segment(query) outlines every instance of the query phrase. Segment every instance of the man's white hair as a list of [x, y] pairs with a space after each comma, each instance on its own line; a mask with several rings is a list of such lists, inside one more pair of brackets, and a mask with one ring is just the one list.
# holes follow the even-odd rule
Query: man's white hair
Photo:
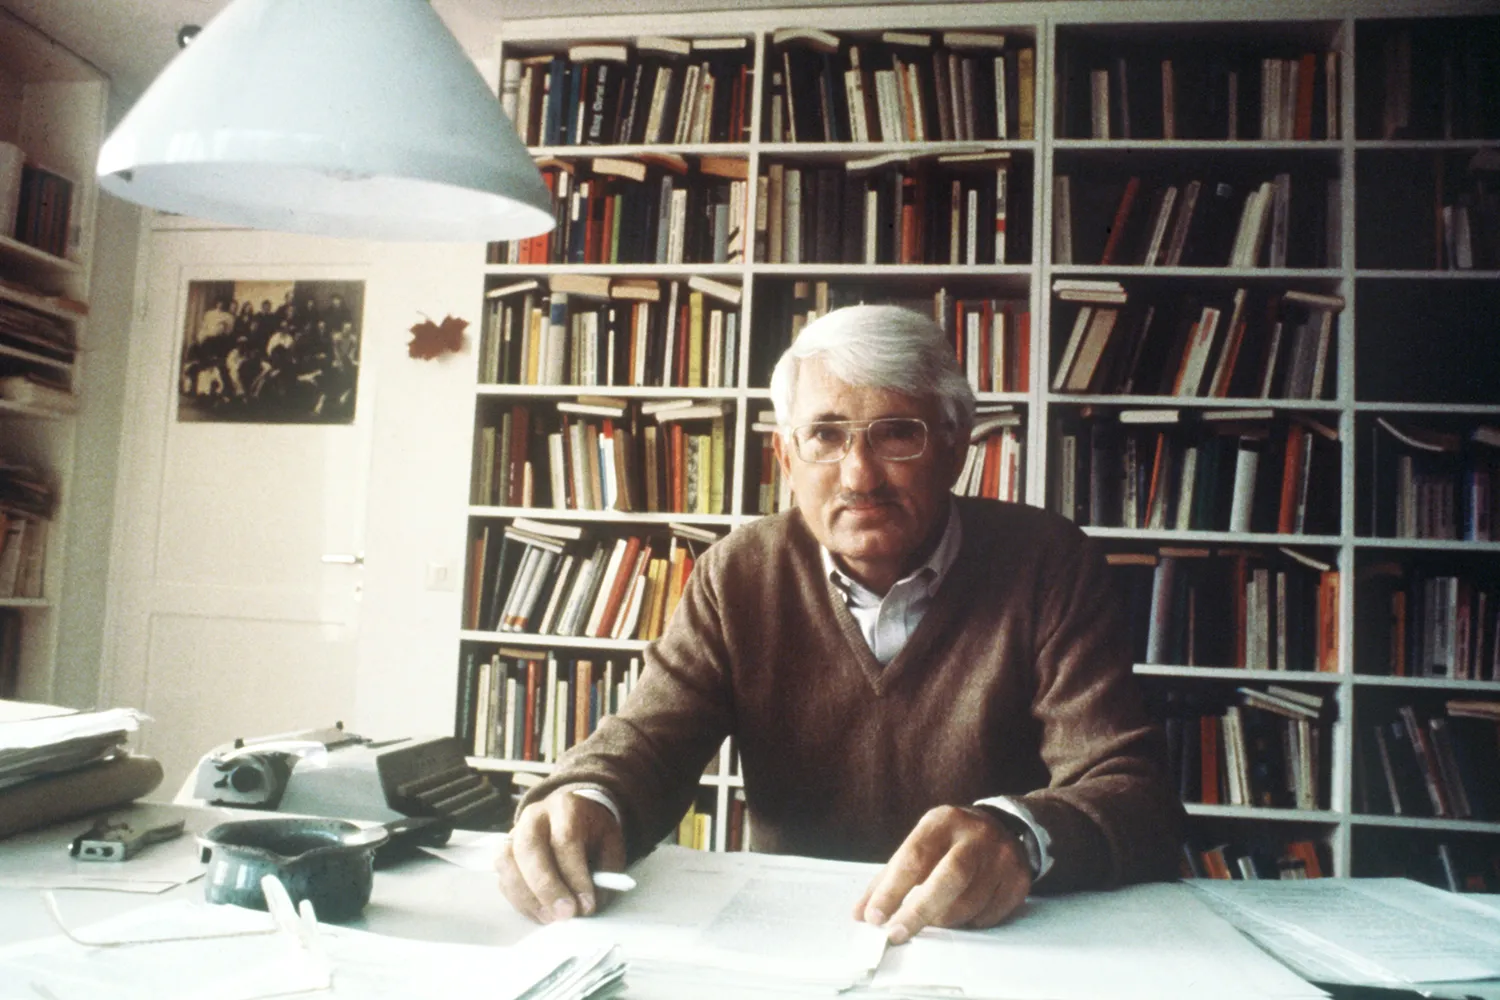
[[891, 305], [859, 305], [836, 309], [808, 324], [778, 360], [770, 380], [770, 392], [778, 424], [786, 429], [794, 409], [794, 392], [801, 362], [819, 358], [832, 376], [850, 385], [888, 390], [914, 397], [936, 399], [956, 441], [966, 442], [974, 421], [975, 401], [972, 389], [940, 327], [928, 317], [914, 311]]

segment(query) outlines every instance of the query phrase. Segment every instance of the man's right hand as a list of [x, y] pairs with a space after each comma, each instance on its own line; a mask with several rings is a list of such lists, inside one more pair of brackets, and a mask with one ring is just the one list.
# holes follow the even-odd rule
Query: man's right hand
[[555, 790], [543, 800], [528, 805], [519, 816], [495, 863], [503, 894], [517, 910], [542, 924], [596, 912], [599, 894], [608, 891], [595, 889], [590, 875], [593, 870], [622, 871], [627, 857], [621, 827], [606, 806], [577, 794], [567, 787]]

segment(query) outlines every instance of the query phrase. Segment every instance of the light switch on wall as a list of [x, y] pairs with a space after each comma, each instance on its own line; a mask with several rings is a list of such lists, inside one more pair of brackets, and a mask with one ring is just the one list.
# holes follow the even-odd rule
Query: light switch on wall
[[427, 589], [437, 591], [448, 591], [453, 589], [453, 575], [450, 565], [443, 563], [428, 563], [426, 570], [426, 577], [425, 584]]

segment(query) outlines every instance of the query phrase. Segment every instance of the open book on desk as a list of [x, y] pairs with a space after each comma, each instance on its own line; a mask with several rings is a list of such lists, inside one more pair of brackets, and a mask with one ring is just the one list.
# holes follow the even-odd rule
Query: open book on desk
[[598, 917], [551, 924], [532, 935], [538, 942], [561, 937], [575, 949], [607, 942], [617, 944], [629, 964], [626, 995], [656, 998], [754, 996], [765, 990], [798, 996], [953, 997], [1023, 1000], [1177, 1000], [1288, 1000], [1325, 995], [1276, 962], [1213, 913], [1195, 891], [1181, 884], [1142, 885], [1116, 891], [1029, 900], [1019, 915], [999, 928], [981, 932], [928, 929], [903, 946], [885, 947], [883, 930], [853, 921], [852, 908], [880, 867], [773, 855], [708, 853], [664, 846], [632, 868], [638, 889], [614, 900]]

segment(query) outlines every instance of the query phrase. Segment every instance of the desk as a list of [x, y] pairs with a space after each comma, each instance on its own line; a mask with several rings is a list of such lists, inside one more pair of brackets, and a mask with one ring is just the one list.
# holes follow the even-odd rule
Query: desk
[[[1194, 890], [1186, 886], [1157, 885], [1107, 894], [1038, 901], [1029, 916], [983, 936], [946, 933], [920, 938], [885, 956], [880, 975], [892, 974], [895, 997], [918, 992], [913, 983], [942, 986], [934, 981], [967, 961], [971, 983], [984, 983], [987, 997], [1018, 996], [1033, 1000], [1054, 996], [1087, 996], [1083, 984], [1108, 983], [1108, 996], [1130, 998], [1253, 997], [1292, 1000], [1320, 995], [1241, 939], [1228, 925], [1199, 906]], [[670, 940], [672, 955], [712, 941], [685, 921], [673, 927], [662, 912], [714, 909], [704, 894], [680, 888], [734, 866], [752, 867], [761, 890], [772, 882], [776, 866], [833, 864], [792, 859], [691, 855], [691, 872], [677, 849], [664, 849], [635, 868], [643, 886], [605, 917], [538, 929], [511, 911], [499, 894], [493, 877], [422, 857], [376, 873], [371, 903], [354, 927], [413, 940], [511, 946], [536, 933], [612, 938], [639, 961], [627, 975], [627, 997], [663, 1000], [769, 996], [711, 968], [699, 968], [685, 978], [658, 968], [642, 942]], [[167, 899], [201, 899], [201, 882], [191, 882], [159, 896], [74, 890], [59, 894], [68, 924], [75, 927]], [[0, 944], [51, 936], [54, 929], [36, 889], [0, 888]], [[57, 858], [78, 824], [0, 842], [0, 861], [26, 855]], [[774, 994], [781, 1000], [835, 996], [830, 986], [783, 986]], [[220, 809], [189, 810], [188, 830], [201, 833], [227, 815]], [[194, 852], [190, 835], [150, 851]], [[1103, 914], [1070, 927], [1064, 915]], [[842, 893], [829, 910], [847, 911]], [[778, 957], [767, 945], [764, 965]]]

